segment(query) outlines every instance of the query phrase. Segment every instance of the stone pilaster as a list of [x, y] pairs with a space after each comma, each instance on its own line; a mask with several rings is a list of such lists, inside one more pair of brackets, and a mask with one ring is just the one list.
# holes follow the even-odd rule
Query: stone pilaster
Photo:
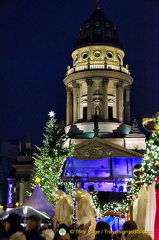
[[66, 125], [70, 125], [72, 122], [72, 99], [71, 92], [72, 92], [70, 87], [66, 87], [67, 94], [67, 98], [66, 102], [67, 100], [66, 105]]
[[79, 86], [76, 81], [74, 81], [72, 82], [73, 90], [73, 123], [76, 123], [77, 122], [78, 114], [78, 98], [77, 100], [78, 97], [77, 90]]
[[109, 80], [108, 78], [103, 78], [103, 82], [102, 80], [103, 86], [103, 103], [104, 107], [103, 105], [104, 110], [103, 108], [104, 114], [104, 119], [107, 120], [108, 118], [108, 88], [107, 90], [108, 86]]
[[130, 124], [130, 95], [131, 87], [129, 86], [127, 86], [125, 90], [125, 95], [126, 93], [125, 100], [125, 123]]
[[87, 87], [87, 120], [91, 120], [92, 118], [92, 87], [93, 83], [92, 79], [86, 79]]
[[117, 118], [118, 118], [120, 122], [123, 122], [123, 80], [119, 80], [118, 84], [117, 85], [118, 93], [118, 97], [117, 101], [118, 100], [117, 106], [118, 112], [117, 110], [118, 114]]

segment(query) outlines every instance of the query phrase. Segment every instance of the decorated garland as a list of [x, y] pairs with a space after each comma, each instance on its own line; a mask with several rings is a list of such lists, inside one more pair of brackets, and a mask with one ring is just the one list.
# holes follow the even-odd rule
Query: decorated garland
[[122, 213], [120, 214], [127, 212], [129, 212], [130, 208], [130, 201], [128, 199], [124, 199], [122, 203], [122, 204], [117, 203], [113, 203], [109, 202], [103, 205], [99, 204], [97, 193], [98, 192], [93, 192], [91, 196], [92, 196], [92, 199], [94, 204], [96, 208], [97, 213], [97, 217], [101, 217], [105, 216], [106, 211], [107, 212], [111, 212], [111, 216], [112, 214], [112, 212], [117, 213]]

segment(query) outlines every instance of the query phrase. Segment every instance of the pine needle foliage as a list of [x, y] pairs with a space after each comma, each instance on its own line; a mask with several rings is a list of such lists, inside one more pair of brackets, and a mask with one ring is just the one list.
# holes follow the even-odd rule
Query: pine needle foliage
[[34, 155], [34, 179], [39, 178], [40, 178], [40, 185], [42, 189], [43, 193], [44, 193], [48, 200], [54, 203], [54, 200], [52, 195], [54, 191], [56, 191], [61, 181], [61, 176], [63, 169], [64, 164], [67, 158], [73, 156], [74, 148], [73, 144], [68, 147], [65, 146], [66, 140], [67, 140], [67, 136], [64, 130], [64, 127], [62, 123], [57, 123], [57, 121], [55, 117], [55, 114], [50, 115], [50, 120], [47, 122], [45, 128], [46, 132], [44, 135], [43, 144], [42, 148], [37, 146], [39, 153]]

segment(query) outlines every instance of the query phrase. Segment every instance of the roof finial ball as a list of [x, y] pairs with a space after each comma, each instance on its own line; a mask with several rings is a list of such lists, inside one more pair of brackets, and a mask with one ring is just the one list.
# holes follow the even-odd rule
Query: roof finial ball
[[100, 0], [96, 0], [96, 5], [97, 7], [95, 8], [100, 9]]
[[35, 182], [36, 184], [40, 183], [40, 178], [36, 177]]

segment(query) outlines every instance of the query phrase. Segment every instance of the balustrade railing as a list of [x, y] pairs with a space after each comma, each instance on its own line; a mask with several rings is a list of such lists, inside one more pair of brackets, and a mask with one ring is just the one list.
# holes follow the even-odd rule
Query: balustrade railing
[[68, 70], [66, 74], [67, 76], [75, 72], [88, 70], [91, 69], [91, 70], [96, 69], [105, 69], [119, 71], [123, 72], [129, 75], [130, 75], [130, 73], [129, 69], [122, 66], [119, 66], [111, 64], [93, 64], [87, 63], [89, 64], [78, 66], [76, 66], [69, 69]]

